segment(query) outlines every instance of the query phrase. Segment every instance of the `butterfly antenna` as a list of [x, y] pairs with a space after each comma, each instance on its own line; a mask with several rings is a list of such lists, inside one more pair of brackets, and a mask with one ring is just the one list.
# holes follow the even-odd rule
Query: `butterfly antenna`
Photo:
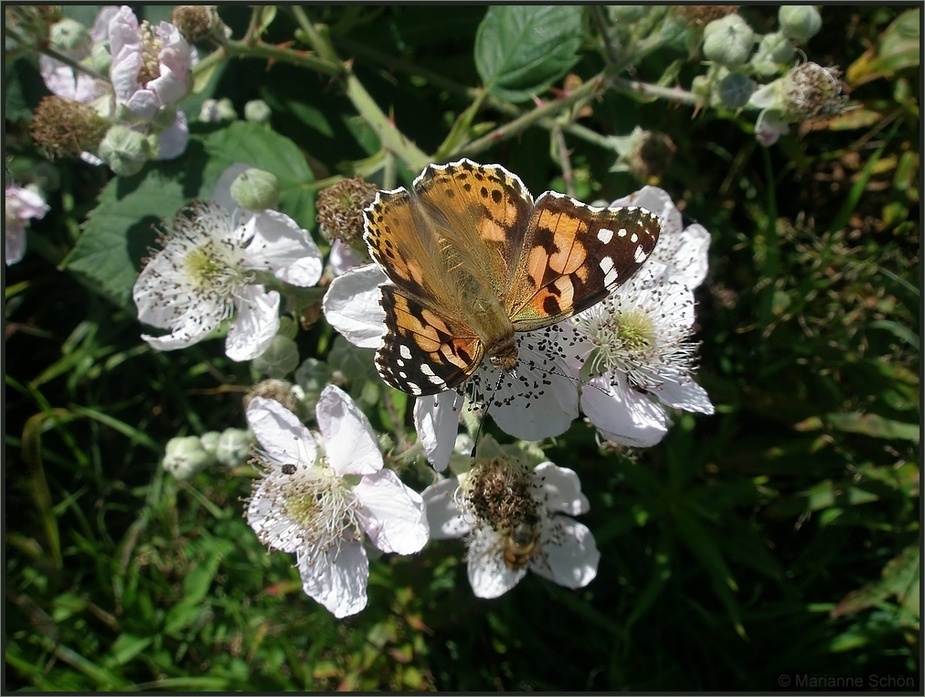
[[597, 390], [602, 394], [607, 395], [610, 393], [596, 385], [591, 383], [590, 380], [561, 372], [552, 367], [538, 366], [531, 360], [529, 364], [531, 368], [532, 368], [541, 370], [547, 374], [556, 375], [573, 381], [580, 385], [590, 387]]

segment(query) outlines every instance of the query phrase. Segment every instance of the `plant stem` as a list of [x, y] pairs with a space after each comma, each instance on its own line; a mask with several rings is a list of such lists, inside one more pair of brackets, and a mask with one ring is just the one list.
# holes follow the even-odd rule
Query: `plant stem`
[[457, 153], [475, 154], [487, 149], [496, 143], [516, 135], [532, 125], [536, 124], [543, 120], [569, 108], [597, 91], [605, 81], [604, 73], [600, 73], [581, 85], [563, 98], [555, 100], [524, 114], [505, 125], [500, 127], [460, 148]]
[[229, 57], [242, 58], [262, 58], [271, 61], [287, 63], [306, 68], [315, 70], [334, 77], [341, 77], [344, 73], [343, 66], [320, 58], [308, 52], [282, 48], [261, 42], [257, 42], [248, 45], [242, 41], [228, 41], [217, 52], [224, 50]]

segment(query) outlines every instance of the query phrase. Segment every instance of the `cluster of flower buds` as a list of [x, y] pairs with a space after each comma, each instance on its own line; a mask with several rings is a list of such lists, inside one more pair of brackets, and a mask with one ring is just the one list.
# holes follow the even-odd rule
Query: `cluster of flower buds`
[[35, 111], [32, 128], [33, 138], [52, 156], [73, 155], [95, 164], [105, 163], [119, 176], [136, 174], [149, 159], [174, 159], [185, 150], [188, 139], [187, 118], [177, 105], [191, 90], [191, 72], [198, 59], [196, 51], [173, 24], [161, 22], [155, 26], [139, 20], [128, 6], [102, 8], [91, 29], [70, 18], [62, 18], [49, 27], [47, 51], [40, 58], [41, 74], [52, 95], [44, 98]]
[[[707, 73], [693, 79], [692, 91], [714, 108], [731, 110], [750, 109], [759, 110], [755, 131], [756, 137], [762, 145], [769, 146], [788, 130], [788, 124], [819, 116], [837, 114], [845, 109], [845, 101], [837, 68], [824, 68], [811, 62], [793, 66], [797, 48], [821, 30], [821, 16], [817, 7], [807, 6], [782, 6], [778, 12], [778, 29], [759, 37], [744, 18], [735, 12], [727, 13], [706, 23], [702, 31], [702, 53], [710, 63]], [[678, 9], [694, 23], [693, 8]], [[763, 85], [759, 82], [773, 78], [772, 82]]]

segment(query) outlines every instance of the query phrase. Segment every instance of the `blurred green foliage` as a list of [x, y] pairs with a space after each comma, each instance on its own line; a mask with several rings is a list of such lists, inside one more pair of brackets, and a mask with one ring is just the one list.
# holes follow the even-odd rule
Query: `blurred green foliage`
[[[825, 6], [822, 30], [804, 49], [814, 61], [843, 67], [855, 110], [802, 123], [768, 150], [758, 145], [744, 115], [607, 90], [577, 122], [600, 134], [624, 135], [638, 125], [670, 135], [675, 158], [655, 181], [712, 233], [710, 275], [698, 294], [699, 380], [718, 407], [715, 417], [680, 416], [662, 445], [634, 453], [596, 446], [591, 427], [575, 427], [547, 450], [551, 461], [578, 471], [592, 507], [585, 520], [603, 553], [597, 580], [574, 593], [532, 576], [497, 601], [478, 600], [469, 590], [461, 543], [432, 544], [413, 558], [381, 558], [371, 565], [368, 609], [341, 622], [305, 596], [291, 556], [266, 553], [240, 514], [254, 469], [212, 469], [179, 483], [158, 467], [164, 443], [171, 437], [244, 426], [241, 397], [256, 377], [210, 342], [172, 353], [157, 353], [142, 343], [127, 292], [156, 222], [208, 188], [244, 147], [281, 178], [288, 213], [313, 229], [314, 182], [379, 153], [379, 138], [327, 75], [281, 62], [253, 59], [223, 63], [185, 107], [194, 118], [205, 96], [229, 97], [237, 108], [258, 97], [272, 108], [272, 132], [249, 124], [193, 125], [188, 159], [152, 164], [133, 178], [117, 179], [78, 161], [55, 162], [60, 178], [48, 217], [31, 225], [29, 256], [6, 270], [5, 336], [6, 688], [41, 690], [481, 690], [780, 690], [780, 676], [895, 677], [905, 689], [920, 690], [920, 152], [918, 8]], [[308, 7], [374, 100], [423, 152], [454, 148], [510, 117], [530, 85], [560, 85], [567, 70], [586, 80], [601, 68], [602, 53], [587, 46], [591, 16], [570, 7], [504, 21], [578, 38], [537, 70], [527, 49], [501, 54], [486, 18], [501, 10], [466, 5]], [[14, 178], [41, 160], [27, 136], [27, 116], [44, 91], [33, 55], [6, 63], [6, 165]], [[562, 174], [547, 124], [539, 123], [477, 155], [517, 172], [532, 191], [543, 191]], [[615, 155], [588, 139], [569, 137], [570, 165], [583, 198], [617, 198], [646, 183], [612, 167]], [[637, 57], [634, 79], [688, 86], [701, 67], [683, 42]], [[262, 10], [268, 46], [291, 40], [297, 27], [288, 12]], [[324, 357], [333, 341], [321, 326], [298, 335], [301, 355]], [[757, 31], [771, 31], [777, 8], [744, 7], [741, 12]], [[239, 38], [252, 18], [247, 7], [221, 7], [222, 18]], [[136, 230], [99, 249], [99, 239], [128, 221]], [[475, 85], [490, 86], [479, 120], [471, 110]], [[402, 475], [428, 484], [424, 469], [407, 469]], [[417, 172], [397, 162], [399, 179]]]

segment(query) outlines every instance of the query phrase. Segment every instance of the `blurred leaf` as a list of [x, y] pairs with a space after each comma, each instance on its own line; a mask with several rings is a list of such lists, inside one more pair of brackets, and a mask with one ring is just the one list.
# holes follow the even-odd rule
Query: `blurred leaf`
[[921, 58], [920, 29], [920, 8], [914, 8], [906, 11], [891, 23], [883, 33], [876, 47], [868, 50], [850, 66], [846, 72], [846, 81], [854, 86], [882, 77], [886, 77], [899, 70], [919, 65]]
[[[909, 546], [898, 556], [890, 560], [884, 567], [880, 579], [846, 595], [831, 612], [833, 619], [845, 614], [851, 614], [871, 607], [890, 597], [895, 597], [901, 605], [911, 595], [918, 597], [918, 586], [920, 582], [921, 564], [919, 544]], [[915, 615], [918, 616], [918, 609], [915, 607]]]
[[475, 54], [476, 67], [487, 90], [500, 98], [515, 102], [525, 101], [540, 93], [565, 74], [578, 60], [577, 52], [582, 43], [582, 8], [578, 6], [491, 6], [476, 33]]
[[907, 327], [897, 322], [889, 320], [875, 320], [870, 323], [868, 327], [875, 328], [880, 328], [890, 332], [905, 342], [917, 352], [919, 349], [919, 339], [918, 335]]
[[918, 443], [920, 438], [920, 432], [918, 424], [909, 424], [885, 418], [875, 414], [864, 414], [856, 413], [846, 414], [835, 413], [826, 415], [825, 419], [830, 426], [842, 431], [858, 433], [878, 438], [897, 439], [909, 440]]
[[224, 541], [204, 559], [195, 564], [184, 579], [184, 598], [167, 613], [163, 630], [165, 634], [174, 635], [180, 630], [193, 624], [207, 608], [203, 605], [203, 601], [217, 573], [221, 559], [230, 546], [230, 542]]
[[47, 545], [55, 568], [59, 569], [63, 568], [63, 560], [61, 550], [60, 535], [57, 517], [52, 508], [52, 500], [45, 472], [42, 454], [41, 435], [42, 429], [49, 415], [44, 413], [38, 413], [29, 418], [23, 431], [22, 442], [22, 458], [26, 466], [26, 474], [28, 478], [28, 487], [43, 524]]
[[134, 658], [151, 644], [153, 639], [152, 637], [141, 637], [126, 633], [120, 635], [115, 641], [110, 648], [110, 656], [108, 662], [110, 666], [122, 666], [126, 664]]

